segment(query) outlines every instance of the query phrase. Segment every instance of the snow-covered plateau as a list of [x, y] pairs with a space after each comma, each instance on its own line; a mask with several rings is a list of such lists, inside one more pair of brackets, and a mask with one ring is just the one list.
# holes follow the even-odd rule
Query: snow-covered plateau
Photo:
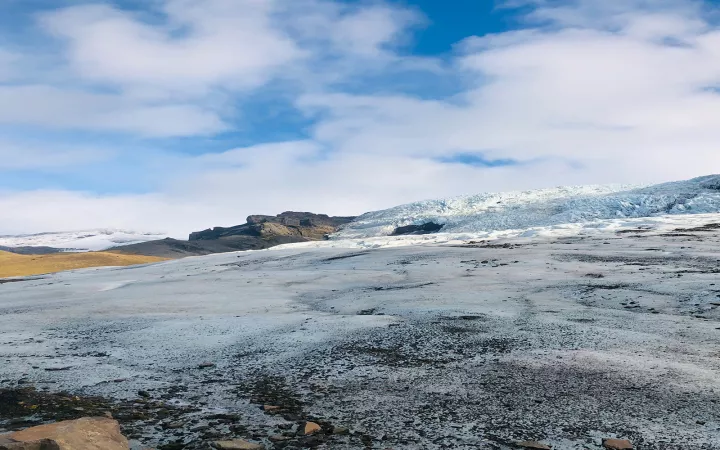
[[[599, 219], [563, 226], [533, 220], [531, 232], [515, 221], [489, 239], [464, 238], [462, 233], [395, 238], [377, 237], [306, 244], [265, 251], [221, 254], [126, 268], [89, 269], [0, 283], [0, 387], [14, 393], [24, 386], [36, 386], [39, 392], [68, 392], [65, 401], [96, 395], [126, 405], [112, 412], [136, 447], [206, 449], [209, 441], [240, 437], [273, 448], [513, 449], [519, 441], [539, 441], [557, 450], [600, 450], [603, 437], [629, 439], [640, 450], [720, 449], [720, 216], [698, 206], [714, 204], [712, 189], [685, 201], [684, 206], [707, 214]], [[0, 429], [44, 417], [28, 403], [26, 416], [0, 416]], [[307, 419], [321, 424], [321, 431], [308, 437], [301, 432]], [[90, 414], [95, 400], [75, 414]], [[480, 237], [489, 231], [474, 229], [463, 231]]]
[[164, 239], [167, 235], [160, 233], [150, 233], [113, 229], [97, 229], [93, 230], [62, 232], [52, 232], [22, 235], [0, 235], [0, 246], [11, 247], [49, 247], [67, 251], [81, 252], [86, 251], [99, 251], [118, 246], [134, 244], [160, 239]]

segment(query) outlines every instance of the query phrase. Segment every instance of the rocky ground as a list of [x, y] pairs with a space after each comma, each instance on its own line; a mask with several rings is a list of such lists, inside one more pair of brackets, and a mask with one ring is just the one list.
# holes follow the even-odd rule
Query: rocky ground
[[[718, 449], [720, 440], [720, 226], [710, 223], [669, 232], [638, 229], [600, 235], [465, 243], [451, 246], [421, 246], [371, 250], [301, 249], [214, 255], [133, 268], [91, 269], [0, 285], [0, 433], [52, 420], [109, 414], [119, 420], [133, 447], [205, 449], [211, 442], [240, 438], [274, 448], [511, 449], [523, 441], [537, 441], [557, 449], [601, 449], [603, 438], [628, 439], [636, 449]], [[321, 429], [306, 435], [307, 422], [317, 423]]]

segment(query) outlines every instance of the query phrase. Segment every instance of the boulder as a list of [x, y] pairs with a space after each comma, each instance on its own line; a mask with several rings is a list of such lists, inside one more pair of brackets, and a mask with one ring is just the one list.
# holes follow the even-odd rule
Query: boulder
[[128, 440], [121, 434], [119, 425], [117, 421], [104, 417], [102, 418], [82, 418], [77, 420], [60, 422], [33, 427], [6, 435], [0, 437], [0, 450], [75, 450], [79, 449], [88, 450], [129, 450]]
[[613, 439], [607, 438], [609, 439], [603, 439], [602, 444], [604, 448], [611, 450], [633, 450], [633, 444], [629, 440], [617, 439]]
[[320, 425], [314, 422], [307, 422], [305, 425], [304, 430], [304, 434], [306, 435], [310, 435], [319, 432], [321, 429]]

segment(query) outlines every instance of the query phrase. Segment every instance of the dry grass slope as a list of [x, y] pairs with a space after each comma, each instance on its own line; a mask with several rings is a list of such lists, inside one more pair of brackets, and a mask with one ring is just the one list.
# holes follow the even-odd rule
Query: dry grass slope
[[105, 252], [75, 253], [63, 253], [44, 255], [22, 255], [0, 251], [0, 278], [7, 277], [36, 275], [90, 267], [115, 266], [125, 266], [163, 261], [167, 258], [138, 255], [129, 255]]

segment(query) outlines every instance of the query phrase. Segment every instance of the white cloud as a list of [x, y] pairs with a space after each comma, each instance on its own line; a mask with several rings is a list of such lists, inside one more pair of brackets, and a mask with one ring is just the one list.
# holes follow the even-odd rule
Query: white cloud
[[317, 89], [330, 82], [347, 79], [347, 74], [356, 73], [362, 59], [365, 70], [374, 64], [377, 69], [401, 60], [385, 47], [401, 37], [406, 27], [420, 20], [418, 15], [405, 10], [380, 5], [358, 8], [321, 0], [300, 0], [291, 3], [278, 0], [164, 0], [150, 3], [155, 10], [133, 11], [120, 9], [104, 3], [91, 3], [50, 10], [39, 15], [39, 23], [64, 52], [50, 57], [45, 53], [20, 55], [0, 49], [0, 81], [14, 75], [18, 82], [0, 87], [0, 124], [27, 125], [57, 129], [116, 131], [154, 137], [207, 135], [227, 130], [230, 122], [242, 116], [244, 96], [256, 93], [267, 83], [280, 80], [293, 82], [292, 91], [302, 86]]
[[17, 75], [16, 65], [19, 58], [18, 55], [2, 48], [0, 48], [0, 82], [9, 81]]
[[104, 148], [76, 147], [64, 147], [51, 144], [37, 145], [30, 145], [9, 141], [0, 141], [0, 171], [7, 170], [55, 170], [75, 167], [107, 160], [113, 156], [113, 152]]
[[202, 106], [191, 104], [144, 104], [118, 95], [93, 93], [74, 89], [65, 89], [42, 85], [27, 85], [25, 86], [0, 86], [0, 123], [19, 125], [35, 125], [52, 128], [102, 130], [134, 133], [147, 136], [186, 136], [212, 133], [224, 130], [227, 126], [214, 112], [205, 110]]
[[[354, 8], [317, 0], [280, 1], [167, 0], [162, 16], [141, 16], [103, 6], [77, 7], [46, 18], [46, 25], [70, 42], [70, 63], [80, 79], [114, 87], [115, 94], [97, 94], [88, 87], [74, 89], [43, 86], [0, 88], [0, 122], [123, 131], [155, 136], [210, 134], [235, 125], [225, 117], [228, 106], [242, 101], [241, 91], [263, 92], [263, 85], [278, 78], [300, 82], [290, 90], [296, 107], [313, 121], [304, 140], [268, 143], [200, 157], [173, 157], [164, 173], [157, 173], [163, 188], [153, 195], [107, 197], [70, 192], [29, 192], [0, 194], [0, 208], [16, 211], [1, 231], [26, 227], [30, 231], [108, 226], [167, 230], [178, 236], [207, 226], [238, 224], [250, 213], [278, 213], [290, 209], [349, 215], [414, 200], [490, 190], [524, 189], [565, 184], [661, 182], [717, 172], [720, 165], [720, 94], [711, 88], [720, 87], [720, 29], [709, 20], [697, 2], [682, 0], [660, 1], [583, 0], [563, 3], [536, 0], [526, 29], [464, 40], [445, 69], [448, 76], [463, 82], [464, 90], [450, 98], [427, 99], [403, 94], [351, 93], [338, 88], [372, 72], [392, 76], [405, 64], [437, 74], [437, 60], [406, 57], [396, 50], [409, 28], [421, 21], [416, 14], [378, 4]], [[456, 153], [479, 153], [490, 159], [515, 159], [522, 165], [488, 168], [438, 162]], [[234, 28], [252, 16], [253, 37]]]
[[213, 86], [224, 85], [252, 88], [263, 84], [280, 67], [303, 56], [293, 41], [271, 26], [269, 15], [272, 11], [268, 2], [249, 0], [210, 0], [203, 2], [171, 0], [164, 3], [165, 23], [159, 25], [146, 23], [139, 16], [104, 5], [90, 5], [73, 7], [44, 15], [43, 22], [47, 29], [68, 41], [70, 62], [80, 76], [88, 79], [122, 85], [150, 85], [160, 88], [188, 89], [201, 92]]
[[[678, 14], [674, 33], [680, 30], [690, 46], [669, 45], [660, 40], [645, 16], [627, 22], [623, 28], [612, 31], [573, 27], [547, 30], [525, 31], [475, 39], [462, 47], [468, 52], [457, 61], [458, 67], [477, 80], [474, 87], [449, 101], [431, 101], [399, 96], [362, 96], [342, 94], [310, 95], [302, 98], [298, 106], [327, 114], [315, 130], [315, 137], [326, 145], [344, 152], [373, 153], [379, 158], [387, 154], [429, 157], [461, 151], [483, 152], [489, 158], [510, 158], [522, 161], [552, 160], [574, 163], [547, 175], [543, 184], [567, 182], [575, 177], [576, 167], [586, 167], [582, 172], [587, 180], [612, 182], [653, 181], [699, 175], [720, 165], [720, 153], [715, 149], [720, 137], [720, 94], [703, 88], [720, 85], [720, 43], [718, 31]], [[530, 172], [537, 169], [528, 165], [524, 170]]]

